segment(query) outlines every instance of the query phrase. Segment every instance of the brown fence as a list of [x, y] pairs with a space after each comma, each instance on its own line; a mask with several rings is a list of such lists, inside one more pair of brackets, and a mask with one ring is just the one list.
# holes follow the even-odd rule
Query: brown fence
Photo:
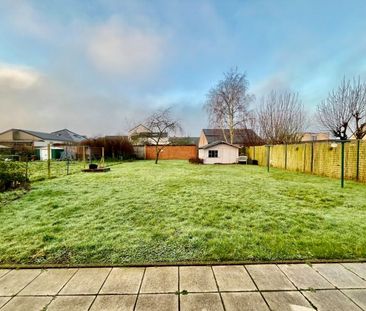
[[[166, 160], [172, 160], [174, 159], [179, 160], [188, 160], [188, 159], [197, 157], [197, 146], [195, 145], [185, 145], [183, 146], [165, 146], [159, 156], [159, 159]], [[145, 157], [148, 161], [149, 160], [155, 159], [156, 153], [156, 151], [155, 146], [146, 146], [145, 153]]]
[[[341, 174], [341, 144], [329, 141], [314, 142], [285, 145], [274, 145], [270, 147], [262, 146], [254, 146], [248, 148], [248, 157], [253, 160], [257, 160], [259, 165], [266, 166], [268, 159], [268, 147], [270, 150], [270, 165], [273, 167], [314, 174], [324, 176], [339, 178]], [[366, 183], [366, 141], [361, 141], [353, 140], [345, 144], [345, 178], [360, 181]]]

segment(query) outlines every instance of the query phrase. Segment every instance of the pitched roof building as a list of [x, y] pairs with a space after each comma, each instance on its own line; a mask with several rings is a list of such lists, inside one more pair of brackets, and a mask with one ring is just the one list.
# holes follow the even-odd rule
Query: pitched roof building
[[[199, 140], [199, 148], [209, 144], [216, 142], [222, 142], [222, 141], [230, 143], [230, 133], [229, 129], [202, 129], [201, 134]], [[234, 129], [234, 138], [233, 145], [240, 147], [245, 146], [260, 145], [264, 144], [263, 140], [251, 129]]]
[[[74, 144], [80, 142], [79, 140], [82, 136], [67, 130], [63, 130], [52, 133], [48, 133], [36, 131], [20, 129], [10, 129], [0, 134], [0, 143], [6, 146], [23, 145], [37, 147], [44, 146], [48, 144]], [[66, 134], [67, 132], [75, 134], [77, 136], [72, 137]]]

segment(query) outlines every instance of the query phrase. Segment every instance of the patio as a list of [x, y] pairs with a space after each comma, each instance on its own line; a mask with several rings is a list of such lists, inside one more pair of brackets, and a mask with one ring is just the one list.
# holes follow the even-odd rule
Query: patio
[[157, 310], [162, 311], [167, 310], [282, 310], [300, 311], [311, 310], [366, 310], [366, 263], [334, 263], [330, 264], [282, 264], [207, 266], [186, 266], [99, 268], [41, 269], [0, 269], [0, 310], [103, 310]]

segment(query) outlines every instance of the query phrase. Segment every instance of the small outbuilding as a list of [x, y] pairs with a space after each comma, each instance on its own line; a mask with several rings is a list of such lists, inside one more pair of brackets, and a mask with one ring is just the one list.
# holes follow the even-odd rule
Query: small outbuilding
[[199, 158], [202, 159], [204, 164], [231, 164], [236, 163], [239, 156], [239, 147], [228, 143], [224, 141], [216, 141], [209, 144], [203, 146], [199, 148]]

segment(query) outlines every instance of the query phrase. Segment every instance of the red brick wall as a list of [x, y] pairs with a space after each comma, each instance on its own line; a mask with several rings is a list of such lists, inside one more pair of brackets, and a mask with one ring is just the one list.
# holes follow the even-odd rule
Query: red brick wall
[[[176, 159], [187, 160], [191, 158], [195, 158], [197, 155], [197, 146], [195, 145], [190, 145], [186, 146], [165, 146], [163, 150], [159, 155], [159, 159], [166, 160], [171, 160]], [[155, 159], [156, 153], [155, 146], [146, 146], [146, 159], [150, 160]]]

